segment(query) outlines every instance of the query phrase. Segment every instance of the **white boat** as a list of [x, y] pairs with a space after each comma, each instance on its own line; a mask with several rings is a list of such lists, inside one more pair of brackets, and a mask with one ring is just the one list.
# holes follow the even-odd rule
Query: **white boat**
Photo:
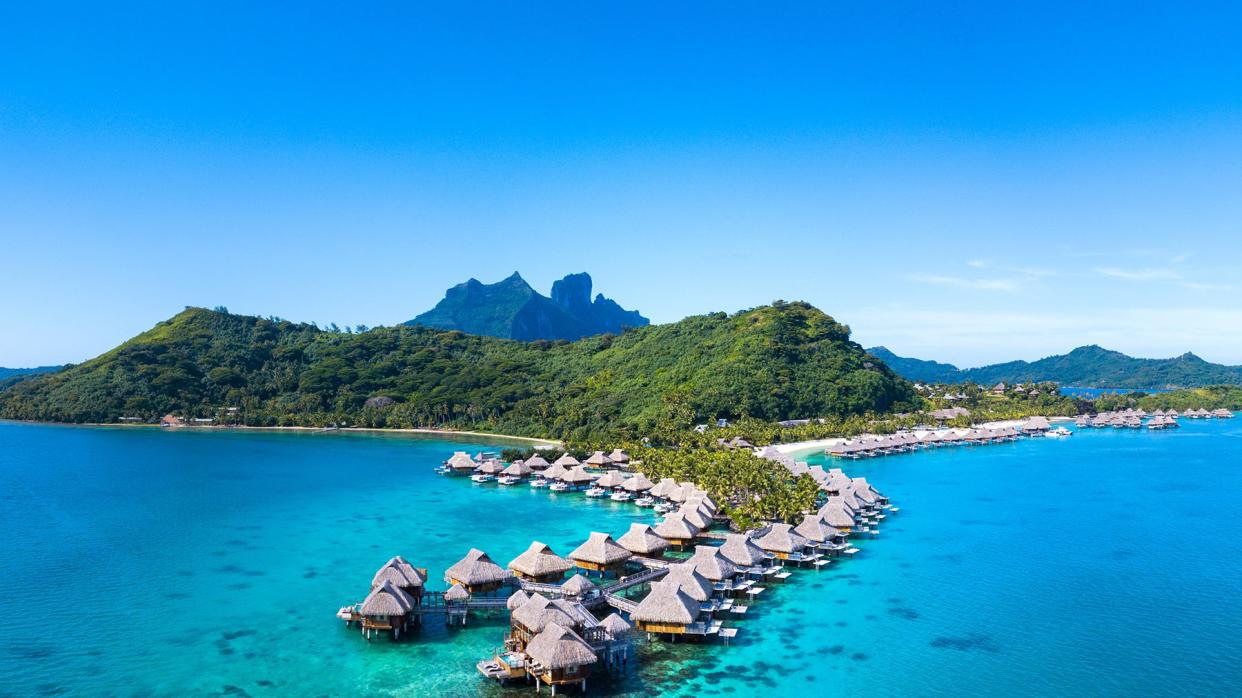
[[519, 482], [520, 478], [513, 476], [502, 476], [497, 479], [497, 483], [501, 485], [513, 485]]
[[653, 497], [647, 496], [637, 498], [634, 502], [636, 506], [645, 508], [654, 506], [655, 501]]
[[541, 478], [537, 478], [530, 481], [530, 487], [535, 488], [545, 488], [550, 485], [549, 480]]
[[585, 491], [585, 496], [589, 498], [598, 498], [602, 497], [606, 495], [606, 491], [602, 488], [598, 487], [592, 487]]
[[550, 490], [556, 492], [562, 492], [570, 490], [570, 485], [567, 483], [558, 481], [551, 484], [550, 486]]
[[1048, 431], [1046, 435], [1050, 437], [1064, 438], [1072, 435], [1073, 432], [1062, 426], [1063, 427], [1058, 427]]
[[476, 473], [471, 476], [471, 480], [476, 483], [482, 483], [491, 481], [495, 479], [493, 475], [484, 473]]
[[658, 513], [666, 513], [672, 511], [674, 507], [671, 503], [663, 502], [654, 505], [654, 511]]
[[632, 499], [632, 495], [628, 492], [624, 491], [618, 491], [611, 494], [610, 498], [612, 501], [623, 502], [628, 501]]

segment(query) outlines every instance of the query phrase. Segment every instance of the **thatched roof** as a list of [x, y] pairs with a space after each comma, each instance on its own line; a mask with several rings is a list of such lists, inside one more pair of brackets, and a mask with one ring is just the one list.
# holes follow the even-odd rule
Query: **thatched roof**
[[480, 550], [472, 548], [464, 558], [447, 569], [445, 576], [469, 585], [476, 585], [497, 582], [501, 581], [508, 577], [508, 573], [491, 559], [487, 554]]
[[650, 592], [638, 605], [630, 615], [633, 621], [666, 624], [688, 625], [696, 621], [701, 609], [700, 604], [683, 591], [676, 582], [661, 582], [652, 583]]
[[553, 670], [592, 664], [596, 662], [597, 658], [589, 645], [571, 630], [557, 623], [550, 623], [526, 645], [525, 652], [529, 658], [540, 665], [545, 670]]
[[784, 523], [775, 523], [755, 539], [755, 544], [767, 551], [788, 554], [802, 551], [808, 544], [808, 540], [800, 534], [796, 532], [790, 524]]
[[456, 470], [472, 470], [478, 465], [469, 454], [463, 451], [457, 451], [446, 461], [446, 465]]
[[590, 538], [569, 554], [569, 559], [601, 565], [607, 565], [626, 560], [632, 556], [631, 552], [618, 544], [609, 534], [600, 532], [590, 532]]
[[554, 463], [543, 472], [543, 477], [550, 479], [561, 479], [570, 472], [562, 465], [558, 462]]
[[521, 477], [528, 475], [532, 472], [532, 468], [523, 461], [516, 461], [505, 468], [502, 472], [503, 475]]
[[542, 577], [557, 574], [562, 574], [572, 568], [573, 564], [567, 560], [555, 554], [548, 545], [535, 540], [524, 552], [509, 562], [508, 567], [513, 570], [530, 577]]
[[837, 529], [831, 526], [818, 514], [806, 514], [794, 530], [808, 540], [817, 543], [830, 542], [841, 534]]
[[698, 492], [697, 488], [692, 483], [684, 482], [677, 489], [670, 492], [665, 497], [674, 502], [680, 503], [684, 502], [693, 496]]
[[569, 483], [581, 483], [590, 482], [600, 477], [585, 470], [584, 465], [575, 467], [560, 478], [563, 481]]
[[360, 611], [362, 615], [371, 617], [380, 616], [402, 616], [413, 610], [415, 603], [409, 595], [389, 582], [385, 582], [380, 586], [373, 590], [362, 603]]
[[697, 572], [693, 564], [686, 562], [668, 566], [668, 573], [662, 580], [675, 583], [689, 596], [699, 602], [706, 602], [712, 597], [714, 590], [710, 581]]
[[615, 448], [607, 457], [614, 463], [622, 464], [627, 463], [631, 460], [629, 455], [619, 448]]
[[718, 509], [714, 501], [704, 492], [700, 492], [687, 499], [686, 504], [696, 506], [703, 509], [710, 514], [714, 514]]
[[631, 492], [639, 492], [651, 490], [655, 485], [644, 475], [640, 473], [625, 480], [621, 486], [625, 490]]
[[628, 531], [617, 539], [618, 544], [635, 554], [645, 556], [659, 554], [669, 547], [669, 543], [653, 531], [650, 525], [642, 523], [632, 523]]
[[734, 564], [749, 567], [759, 565], [768, 559], [768, 553], [754, 543], [748, 535], [740, 533], [731, 533], [726, 536], [726, 542], [719, 547], [720, 553]]
[[601, 466], [611, 465], [612, 461], [607, 454], [602, 451], [596, 451], [585, 460], [586, 465]]
[[710, 581], [716, 582], [730, 579], [737, 574], [737, 569], [735, 564], [722, 555], [718, 547], [700, 545], [695, 547], [695, 552], [688, 560], [699, 574]]
[[817, 515], [829, 525], [838, 528], [849, 528], [854, 526], [856, 522], [853, 513], [848, 510], [844, 504], [838, 503], [830, 502], [821, 507]]
[[450, 602], [464, 601], [469, 599], [470, 595], [466, 588], [459, 583], [452, 585], [449, 590], [445, 592], [444, 597], [445, 601]]
[[538, 594], [531, 594], [529, 599], [512, 611], [511, 618], [532, 632], [541, 632], [549, 623], [558, 623], [569, 628], [577, 624], [575, 618], [563, 609], [552, 603], [550, 599]]
[[394, 556], [377, 571], [372, 580], [372, 589], [380, 587], [385, 581], [389, 581], [395, 586], [402, 589], [422, 588], [426, 580], [426, 575], [411, 565], [402, 556]]
[[585, 576], [580, 574], [575, 574], [561, 585], [562, 593], [571, 596], [582, 596], [598, 589], [597, 585]]
[[705, 529], [709, 527], [711, 523], [711, 519], [710, 514], [692, 505], [684, 504], [677, 511], [683, 515], [688, 522], [701, 529]]
[[621, 486], [625, 482], [625, 478], [620, 471], [613, 470], [608, 472], [602, 477], [595, 481], [595, 485], [599, 487], [613, 488]]
[[850, 489], [842, 490], [842, 496], [848, 497], [851, 493], [855, 499], [866, 505], [874, 505], [877, 501], [876, 494], [868, 489], [859, 488], [852, 484]]
[[480, 464], [476, 469], [477, 472], [495, 475], [504, 471], [506, 467], [503, 463], [497, 460], [488, 460]]
[[632, 629], [632, 625], [618, 614], [614, 612], [600, 621], [599, 626], [603, 628], [612, 638], [616, 639], [628, 635]]
[[681, 512], [673, 512], [666, 515], [662, 521], [653, 529], [656, 534], [666, 539], [690, 539], [698, 535], [701, 529], [688, 521]]
[[548, 461], [538, 454], [536, 454], [525, 460], [525, 464], [532, 468], [545, 468], [549, 466]]
[[580, 465], [580, 462], [575, 458], [567, 453], [564, 453], [552, 464], [559, 465], [566, 468], [571, 468]]
[[659, 483], [650, 490], [649, 494], [663, 498], [667, 498], [668, 494], [680, 487], [676, 481], [671, 478], [662, 478]]
[[520, 589], [516, 591], [507, 599], [506, 604], [508, 610], [513, 611], [521, 606], [530, 599], [530, 596]]

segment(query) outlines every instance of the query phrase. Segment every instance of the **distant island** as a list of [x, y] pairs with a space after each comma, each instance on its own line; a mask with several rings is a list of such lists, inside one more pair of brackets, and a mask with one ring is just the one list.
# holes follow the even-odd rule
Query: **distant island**
[[64, 368], [64, 365], [56, 365], [54, 366], [45, 366], [25, 368], [12, 368], [0, 367], [0, 380], [13, 377], [33, 375], [54, 372]]
[[377, 328], [358, 333], [325, 330], [309, 324], [231, 314], [226, 311], [190, 308], [98, 357], [56, 373], [32, 377], [0, 391], [0, 418], [69, 422], [153, 422], [170, 413], [200, 420], [263, 426], [320, 426], [333, 423], [377, 427], [436, 427], [496, 432], [524, 436], [587, 439], [601, 437], [638, 438], [667, 429], [689, 429], [697, 420], [746, 417], [774, 422], [798, 417], [848, 417], [915, 409], [918, 400], [912, 386], [850, 340], [849, 328], [807, 303], [777, 303], [732, 314], [717, 313], [569, 342], [521, 342], [418, 326]]
[[1213, 385], [1242, 385], [1242, 366], [1228, 366], [1208, 362], [1191, 353], [1168, 359], [1141, 359], [1093, 345], [1076, 348], [1067, 354], [1052, 356], [1032, 362], [1015, 361], [962, 370], [951, 364], [898, 356], [883, 346], [869, 349], [870, 354], [883, 361], [897, 373], [909, 380], [928, 383], [974, 383], [989, 385], [998, 383], [1053, 382], [1066, 386], [1130, 389], [1192, 388]]
[[473, 278], [447, 290], [444, 298], [432, 309], [419, 315], [405, 324], [447, 330], [458, 330], [472, 334], [527, 341], [540, 340], [576, 340], [588, 336], [609, 333], [619, 333], [628, 328], [647, 326], [651, 322], [638, 312], [626, 310], [601, 294], [591, 298], [592, 278], [586, 273], [569, 274], [553, 284], [550, 298], [539, 294], [515, 271], [511, 276], [492, 284], [484, 284]]

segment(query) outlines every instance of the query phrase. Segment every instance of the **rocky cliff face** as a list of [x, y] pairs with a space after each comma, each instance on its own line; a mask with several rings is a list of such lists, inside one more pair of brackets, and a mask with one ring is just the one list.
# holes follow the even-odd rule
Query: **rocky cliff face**
[[538, 293], [516, 272], [509, 277], [495, 284], [485, 284], [473, 279], [449, 289], [444, 298], [435, 308], [420, 315], [405, 324], [460, 330], [468, 333], [522, 340], [555, 339], [575, 340], [588, 335], [620, 332], [623, 328], [648, 325], [649, 320], [636, 311], [628, 311], [601, 294], [591, 301], [592, 279], [587, 273], [571, 274], [553, 284], [550, 298]]

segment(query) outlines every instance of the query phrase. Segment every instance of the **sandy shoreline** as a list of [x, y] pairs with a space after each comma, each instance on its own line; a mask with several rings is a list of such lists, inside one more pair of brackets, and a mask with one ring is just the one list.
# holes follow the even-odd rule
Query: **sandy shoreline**
[[[817, 451], [821, 451], [838, 444], [851, 440], [844, 437], [837, 437], [816, 440], [773, 445], [775, 449], [782, 454], [793, 456], [794, 454], [801, 455]], [[972, 425], [970, 428], [996, 429], [1012, 427], [1016, 428], [1025, 423], [1027, 419], [1015, 419], [1011, 420], [995, 421]], [[1050, 423], [1071, 422], [1075, 420], [1068, 417], [1048, 417]], [[954, 427], [938, 427], [934, 429], [917, 429], [911, 430], [915, 433], [946, 430]], [[874, 438], [881, 435], [867, 433], [851, 438], [855, 440], [861, 438]]]
[[[415, 428], [376, 428], [342, 427], [328, 430], [320, 427], [288, 426], [273, 426], [269, 427], [251, 426], [187, 426], [169, 427], [170, 430], [215, 431], [231, 430], [260, 431], [329, 432], [333, 431], [363, 433], [398, 434], [420, 434], [442, 436], [463, 436], [511, 441], [529, 444], [538, 449], [556, 449], [563, 448], [562, 442], [555, 440], [484, 432]], [[155, 424], [93, 423], [76, 424], [56, 422], [27, 422], [34, 424], [54, 424], [66, 426], [113, 427], [132, 428], [163, 428]]]

